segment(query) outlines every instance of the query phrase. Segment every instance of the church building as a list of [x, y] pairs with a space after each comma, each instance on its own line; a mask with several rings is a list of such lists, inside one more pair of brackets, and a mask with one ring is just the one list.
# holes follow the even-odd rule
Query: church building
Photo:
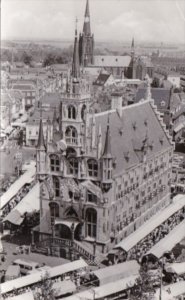
[[[101, 113], [94, 114], [88, 84], [80, 72], [78, 35], [76, 30], [75, 35], [73, 59], [71, 73], [67, 80], [65, 92], [61, 94], [61, 100], [58, 109], [54, 114], [52, 125], [48, 122], [47, 136], [44, 138], [42, 119], [40, 121], [39, 135], [36, 150], [37, 179], [40, 183], [40, 224], [36, 236], [42, 241], [49, 237], [58, 242], [73, 240], [73, 246], [77, 248], [87, 244], [92, 246], [95, 241], [98, 251], [106, 253], [158, 211], [170, 203], [170, 187], [172, 164], [173, 144], [169, 135], [151, 98], [150, 86], [148, 86], [146, 97], [143, 101], [126, 107], [122, 107], [122, 98], [118, 91], [112, 95], [112, 109]], [[86, 9], [88, 15], [88, 5]]]

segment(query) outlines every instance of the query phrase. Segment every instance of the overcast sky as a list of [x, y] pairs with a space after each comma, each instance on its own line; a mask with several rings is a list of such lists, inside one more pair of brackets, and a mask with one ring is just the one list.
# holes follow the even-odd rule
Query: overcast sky
[[[133, 35], [138, 42], [146, 41], [153, 42], [164, 42], [185, 43], [185, 0], [89, 0], [90, 4], [91, 24], [92, 31], [95, 36], [95, 40], [105, 41], [110, 40], [118, 41], [122, 42], [131, 40]], [[1, 0], [2, 21], [1, 32], [1, 37], [8, 39], [12, 38], [23, 39], [65, 39], [72, 40], [74, 36], [75, 17], [78, 17], [78, 31], [82, 29], [86, 0]]]

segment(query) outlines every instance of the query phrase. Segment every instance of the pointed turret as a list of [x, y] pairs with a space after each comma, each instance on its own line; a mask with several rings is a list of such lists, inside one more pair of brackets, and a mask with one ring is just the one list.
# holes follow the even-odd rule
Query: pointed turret
[[109, 121], [109, 114], [108, 116], [107, 129], [105, 138], [105, 142], [104, 149], [102, 157], [107, 158], [112, 158], [111, 149], [111, 138], [110, 134]]
[[45, 143], [43, 129], [42, 119], [40, 119], [39, 129], [39, 133], [38, 138], [37, 148], [41, 150], [46, 148]]
[[80, 73], [79, 58], [79, 48], [78, 44], [77, 29], [77, 20], [76, 22], [75, 36], [74, 43], [73, 57], [72, 66], [72, 72], [71, 74], [73, 78], [78, 79], [80, 77]]
[[84, 35], [89, 36], [91, 35], [90, 22], [90, 14], [89, 5], [89, 1], [87, 0], [86, 5], [84, 20], [83, 31]]
[[112, 177], [113, 163], [113, 159], [111, 151], [111, 140], [109, 124], [109, 115], [108, 117], [107, 128], [106, 132], [104, 149], [103, 154], [101, 158], [102, 172], [102, 188], [104, 192], [108, 192], [112, 185]]

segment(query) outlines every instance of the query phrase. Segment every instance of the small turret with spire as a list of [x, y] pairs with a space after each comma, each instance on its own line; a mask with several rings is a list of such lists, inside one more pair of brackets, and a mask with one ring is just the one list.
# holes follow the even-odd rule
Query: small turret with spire
[[78, 43], [77, 30], [77, 18], [76, 20], [75, 36], [74, 43], [73, 57], [72, 66], [72, 72], [71, 74], [73, 78], [73, 80], [78, 81], [78, 80], [80, 76], [80, 72], [79, 57], [79, 51], [78, 53], [79, 49]]
[[113, 163], [113, 159], [111, 151], [111, 142], [110, 127], [109, 122], [110, 122], [109, 118], [110, 118], [108, 114], [107, 127], [105, 138], [105, 143], [103, 153], [101, 158], [102, 168], [102, 189], [106, 192], [111, 188], [112, 184], [112, 175]]
[[37, 176], [38, 180], [42, 180], [42, 178], [46, 173], [46, 146], [43, 129], [42, 116], [42, 107], [41, 105], [40, 112], [40, 116], [39, 131], [38, 140], [36, 148], [36, 166]]

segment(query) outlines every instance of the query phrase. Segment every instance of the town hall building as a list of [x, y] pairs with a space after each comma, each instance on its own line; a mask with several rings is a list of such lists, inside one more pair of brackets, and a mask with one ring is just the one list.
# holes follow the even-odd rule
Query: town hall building
[[73, 246], [88, 245], [92, 246], [95, 241], [99, 252], [107, 253], [116, 244], [135, 230], [147, 220], [170, 202], [170, 188], [172, 164], [173, 144], [169, 135], [151, 98], [150, 87], [148, 83], [146, 96], [141, 102], [122, 108], [122, 98], [117, 90], [112, 95], [112, 110], [94, 114], [88, 83], [80, 72], [79, 53], [79, 43], [76, 29], [75, 35], [73, 59], [71, 73], [66, 84], [66, 91], [60, 94], [61, 99], [58, 109], [54, 112], [53, 123], [49, 122], [46, 136], [44, 137], [42, 119], [40, 119], [40, 123], [36, 155], [37, 178], [40, 183], [40, 226], [34, 234], [44, 241], [48, 236], [57, 241], [73, 241]]

